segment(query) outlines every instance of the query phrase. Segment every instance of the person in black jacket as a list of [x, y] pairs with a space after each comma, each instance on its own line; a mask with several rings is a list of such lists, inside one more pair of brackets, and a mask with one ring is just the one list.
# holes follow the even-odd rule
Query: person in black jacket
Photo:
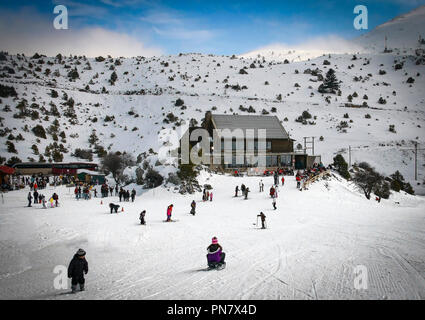
[[191, 204], [191, 209], [190, 213], [193, 215], [195, 215], [196, 207], [196, 203], [194, 199]]
[[139, 219], [141, 224], [144, 225], [146, 224], [145, 219], [146, 210], [143, 210], [140, 214]]
[[85, 281], [84, 274], [88, 274], [88, 263], [85, 257], [86, 253], [83, 249], [79, 249], [71, 261], [68, 268], [68, 278], [72, 278], [71, 283], [72, 293], [75, 293], [77, 289], [77, 284], [79, 284], [81, 291], [84, 291], [84, 287]]
[[31, 205], [33, 197], [32, 198], [31, 192], [29, 192], [27, 197], [28, 201], [28, 207], [29, 207], [33, 206]]
[[120, 206], [121, 205], [117, 205], [115, 204], [111, 203], [109, 204], [110, 210], [111, 215], [112, 214], [114, 209], [115, 213], [118, 213], [118, 209]]
[[263, 212], [260, 212], [260, 214], [256, 216], [259, 217], [261, 218], [262, 228], [260, 229], [265, 229], [266, 227], [266, 217]]

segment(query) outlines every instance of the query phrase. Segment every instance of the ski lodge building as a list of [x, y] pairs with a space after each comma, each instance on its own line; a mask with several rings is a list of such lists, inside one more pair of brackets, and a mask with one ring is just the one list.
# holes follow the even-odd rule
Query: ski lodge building
[[[265, 159], [266, 169], [271, 170], [284, 167], [296, 169], [303, 169], [311, 167], [315, 163], [320, 163], [320, 156], [311, 156], [307, 154], [305, 149], [296, 151], [294, 149], [294, 139], [290, 138], [277, 116], [253, 115], [240, 115], [214, 114], [207, 112], [203, 122], [200, 127], [191, 126], [186, 131], [180, 141], [179, 156], [181, 161], [182, 141], [187, 140], [191, 148], [196, 146], [202, 139], [200, 138], [196, 141], [190, 141], [190, 137], [193, 131], [197, 129], [207, 129], [210, 150], [210, 154], [205, 155], [211, 159], [207, 164], [212, 170], [228, 171], [235, 170], [252, 172], [258, 169], [258, 164], [252, 163], [256, 160], [246, 161], [258, 155], [258, 135], [259, 129], [266, 129], [266, 134], [265, 138], [266, 142]], [[238, 130], [243, 132], [243, 140], [237, 139], [235, 135], [231, 137], [231, 144], [228, 136], [226, 140], [221, 136], [220, 164], [213, 162], [213, 135], [214, 129], [219, 130]], [[254, 132], [253, 136], [254, 150], [247, 150], [247, 142], [245, 138]], [[236, 149], [243, 150], [244, 159], [244, 163], [237, 163], [237, 158]], [[227, 159], [231, 158], [232, 161], [225, 161], [225, 155], [227, 155]]]

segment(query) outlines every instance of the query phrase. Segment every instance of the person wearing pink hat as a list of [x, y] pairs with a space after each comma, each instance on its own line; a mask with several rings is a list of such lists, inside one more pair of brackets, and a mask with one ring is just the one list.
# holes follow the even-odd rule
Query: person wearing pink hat
[[223, 249], [221, 246], [218, 242], [217, 237], [213, 237], [212, 239], [212, 243], [208, 246], [207, 251], [207, 255], [208, 267], [211, 268], [224, 267], [225, 265], [225, 260], [224, 262], [225, 256], [225, 252], [224, 254]]

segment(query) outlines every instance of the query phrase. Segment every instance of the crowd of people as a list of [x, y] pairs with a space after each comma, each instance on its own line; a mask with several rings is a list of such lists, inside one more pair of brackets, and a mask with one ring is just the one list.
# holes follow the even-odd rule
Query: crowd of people
[[92, 189], [94, 193], [94, 197], [97, 197], [97, 190], [91, 185], [85, 183], [81, 185], [77, 185], [74, 190], [74, 193], [77, 200], [81, 199], [88, 200], [92, 198], [91, 193]]
[[[28, 207], [32, 207], [32, 204], [36, 205], [37, 204], [42, 204], [42, 208], [47, 209], [46, 200], [46, 196], [42, 194], [38, 193], [37, 188], [33, 191], [32, 195], [30, 190], [27, 197], [28, 203]], [[59, 196], [55, 193], [53, 193], [51, 197], [49, 199], [50, 206], [51, 208], [60, 206], [59, 205]]]
[[136, 192], [134, 188], [131, 192], [131, 194], [129, 190], [125, 190], [122, 188], [120, 188], [119, 193], [119, 201], [130, 201], [130, 197], [131, 199], [131, 201], [134, 202], [136, 194]]
[[[272, 172], [273, 183], [269, 190], [269, 194], [272, 200], [273, 210], [277, 209], [276, 201], [280, 184], [283, 188], [285, 184], [285, 175], [294, 175], [297, 183], [297, 188], [301, 190], [301, 183], [306, 180], [315, 176], [326, 170], [322, 163], [312, 165], [314, 167], [304, 170], [298, 170], [295, 175], [292, 169], [283, 168]], [[77, 284], [83, 291], [85, 281], [84, 276], [88, 271], [88, 264], [85, 258], [86, 253], [83, 249], [79, 249], [72, 259], [68, 269], [68, 275], [72, 280], [72, 292], [77, 291]], [[42, 203], [46, 209], [46, 197], [38, 192], [49, 184], [49, 177], [27, 177], [22, 179], [22, 182], [32, 190], [28, 194], [28, 206]], [[117, 184], [113, 187], [104, 182], [100, 187], [101, 197], [103, 198], [115, 195], [119, 197], [119, 201], [135, 201], [136, 193], [134, 189], [130, 192]], [[213, 237], [211, 243], [207, 249], [207, 260], [209, 268], [225, 265], [225, 254], [216, 237]], [[96, 186], [84, 183], [76, 184], [74, 191], [76, 199], [83, 199], [88, 200], [92, 198], [91, 194], [94, 193], [94, 197], [97, 197], [97, 193]], [[242, 196], [247, 200], [250, 189], [243, 183], [239, 186], [235, 186], [235, 197], [239, 197], [239, 190]], [[204, 188], [202, 194], [202, 201], [213, 201], [213, 193], [210, 188]], [[256, 225], [258, 226], [258, 218], [261, 222], [261, 229], [267, 229], [266, 216], [262, 211], [257, 216], [257, 221]], [[166, 210], [166, 222], [177, 221], [172, 219], [172, 215], [174, 204], [169, 204]], [[58, 194], [54, 193], [49, 199], [52, 207], [58, 207]], [[142, 210], [139, 215], [140, 225], [146, 225], [146, 210]], [[195, 217], [196, 209], [196, 203], [194, 199], [190, 204], [190, 213]], [[111, 214], [114, 210], [117, 213], [120, 206], [116, 204], [109, 203]], [[264, 183], [262, 178], [259, 183], [259, 193], [264, 192]]]
[[305, 183], [309, 180], [327, 170], [327, 169], [321, 162], [319, 163], [314, 163], [312, 167], [304, 170], [298, 170], [296, 173], [297, 188], [301, 190], [305, 187]]
[[202, 200], [205, 201], [212, 201], [213, 199], [213, 192], [205, 188], [203, 189], [203, 193]]
[[18, 190], [23, 189], [29, 185], [31, 191], [34, 191], [35, 189], [42, 190], [49, 186], [54, 186], [65, 185], [76, 182], [74, 176], [50, 176], [41, 174], [37, 175], [33, 175], [29, 176], [13, 176], [10, 180], [10, 184], [11, 190]]

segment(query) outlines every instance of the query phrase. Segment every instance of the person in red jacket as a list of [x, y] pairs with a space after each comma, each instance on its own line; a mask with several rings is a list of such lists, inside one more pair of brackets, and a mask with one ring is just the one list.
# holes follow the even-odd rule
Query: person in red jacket
[[167, 209], [167, 220], [166, 220], [167, 222], [171, 221], [172, 210], [173, 208], [173, 204], [172, 204], [168, 206]]
[[301, 178], [298, 174], [296, 177], [297, 185], [298, 190], [300, 187], [301, 182]]
[[274, 198], [275, 192], [275, 188], [272, 186], [270, 189], [270, 195], [273, 199]]
[[282, 187], [284, 185], [285, 179], [283, 176], [282, 177], [281, 182], [282, 180]]

